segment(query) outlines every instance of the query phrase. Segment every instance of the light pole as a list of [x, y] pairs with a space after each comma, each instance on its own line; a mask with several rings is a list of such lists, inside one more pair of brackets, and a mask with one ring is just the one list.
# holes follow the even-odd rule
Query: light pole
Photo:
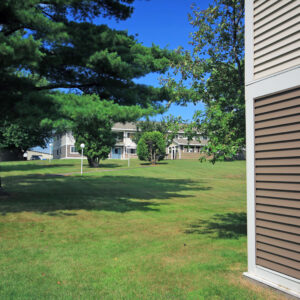
[[53, 143], [50, 143], [49, 146], [49, 154], [50, 152], [49, 160], [49, 164], [51, 160], [51, 155], [53, 154], [53, 150], [52, 146], [53, 148]]
[[130, 167], [130, 148], [127, 148], [128, 156], [128, 167]]
[[80, 143], [81, 151], [81, 175], [83, 175], [83, 150], [85, 146], [85, 145], [83, 142], [81, 145]]

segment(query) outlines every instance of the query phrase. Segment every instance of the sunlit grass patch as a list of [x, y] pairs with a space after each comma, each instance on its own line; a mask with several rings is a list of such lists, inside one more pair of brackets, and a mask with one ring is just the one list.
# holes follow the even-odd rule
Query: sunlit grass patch
[[66, 176], [48, 175], [75, 171], [79, 165], [77, 161], [58, 161], [54, 163], [55, 167], [48, 167], [47, 162], [13, 163], [3, 163], [4, 185], [10, 196], [0, 199], [0, 299], [267, 299], [272, 293], [266, 294], [263, 289], [254, 289], [251, 284], [240, 284], [242, 271], [247, 270], [245, 218], [246, 205], [245, 188], [245, 162], [218, 163], [214, 166], [208, 163], [201, 164], [197, 161], [170, 161], [157, 167], [141, 168], [137, 159], [130, 169], [126, 169], [126, 161], [114, 162], [118, 167], [106, 166], [113, 171], [88, 173], [81, 177], [77, 174]]

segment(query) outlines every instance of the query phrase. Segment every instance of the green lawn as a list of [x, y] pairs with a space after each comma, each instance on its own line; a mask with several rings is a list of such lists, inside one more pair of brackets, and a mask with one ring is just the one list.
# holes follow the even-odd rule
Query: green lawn
[[[241, 161], [212, 164], [195, 161], [166, 161], [155, 167], [140, 164], [139, 160], [131, 160], [131, 169], [126, 169], [127, 161], [108, 160], [95, 172], [87, 173], [82, 177], [77, 174], [62, 177], [62, 173], [79, 172], [80, 160], [62, 160], [52, 162], [42, 161], [10, 163], [1, 163], [1, 172], [5, 189], [9, 192], [9, 197], [0, 197], [0, 299], [240, 299], [277, 299], [276, 294], [252, 284], [242, 278], [242, 272], [247, 270], [246, 243], [246, 205], [245, 162]], [[92, 171], [85, 165], [85, 171]]]

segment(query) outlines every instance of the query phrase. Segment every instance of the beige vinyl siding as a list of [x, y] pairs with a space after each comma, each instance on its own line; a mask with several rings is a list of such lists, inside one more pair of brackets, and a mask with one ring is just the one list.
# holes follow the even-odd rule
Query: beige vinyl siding
[[254, 2], [254, 78], [256, 79], [271, 75], [297, 65], [300, 65], [300, 0], [260, 0]]
[[256, 194], [255, 199], [256, 221], [256, 264], [263, 267], [276, 271], [300, 280], [300, 87], [290, 90], [254, 100], [255, 118], [255, 186]]
[[76, 152], [78, 153], [75, 153], [71, 152], [71, 147], [75, 147], [72, 145], [68, 145], [67, 148], [67, 157], [72, 158], [76, 158], [81, 157], [80, 153]]

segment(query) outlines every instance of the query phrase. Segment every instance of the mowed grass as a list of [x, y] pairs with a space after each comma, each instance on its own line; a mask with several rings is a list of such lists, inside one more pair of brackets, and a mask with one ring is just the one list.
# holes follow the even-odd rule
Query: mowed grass
[[145, 167], [137, 160], [131, 160], [131, 169], [126, 169], [127, 161], [107, 161], [97, 172], [87, 173], [82, 177], [77, 174], [62, 176], [57, 174], [77, 172], [81, 161], [48, 161], [1, 163], [1, 172], [5, 189], [9, 192], [9, 196], [0, 197], [0, 299], [274, 299], [281, 298], [272, 292], [254, 285], [243, 279], [242, 273], [247, 270], [246, 243], [246, 203], [245, 162], [240, 161], [212, 164], [195, 161], [166, 161], [155, 167]]

